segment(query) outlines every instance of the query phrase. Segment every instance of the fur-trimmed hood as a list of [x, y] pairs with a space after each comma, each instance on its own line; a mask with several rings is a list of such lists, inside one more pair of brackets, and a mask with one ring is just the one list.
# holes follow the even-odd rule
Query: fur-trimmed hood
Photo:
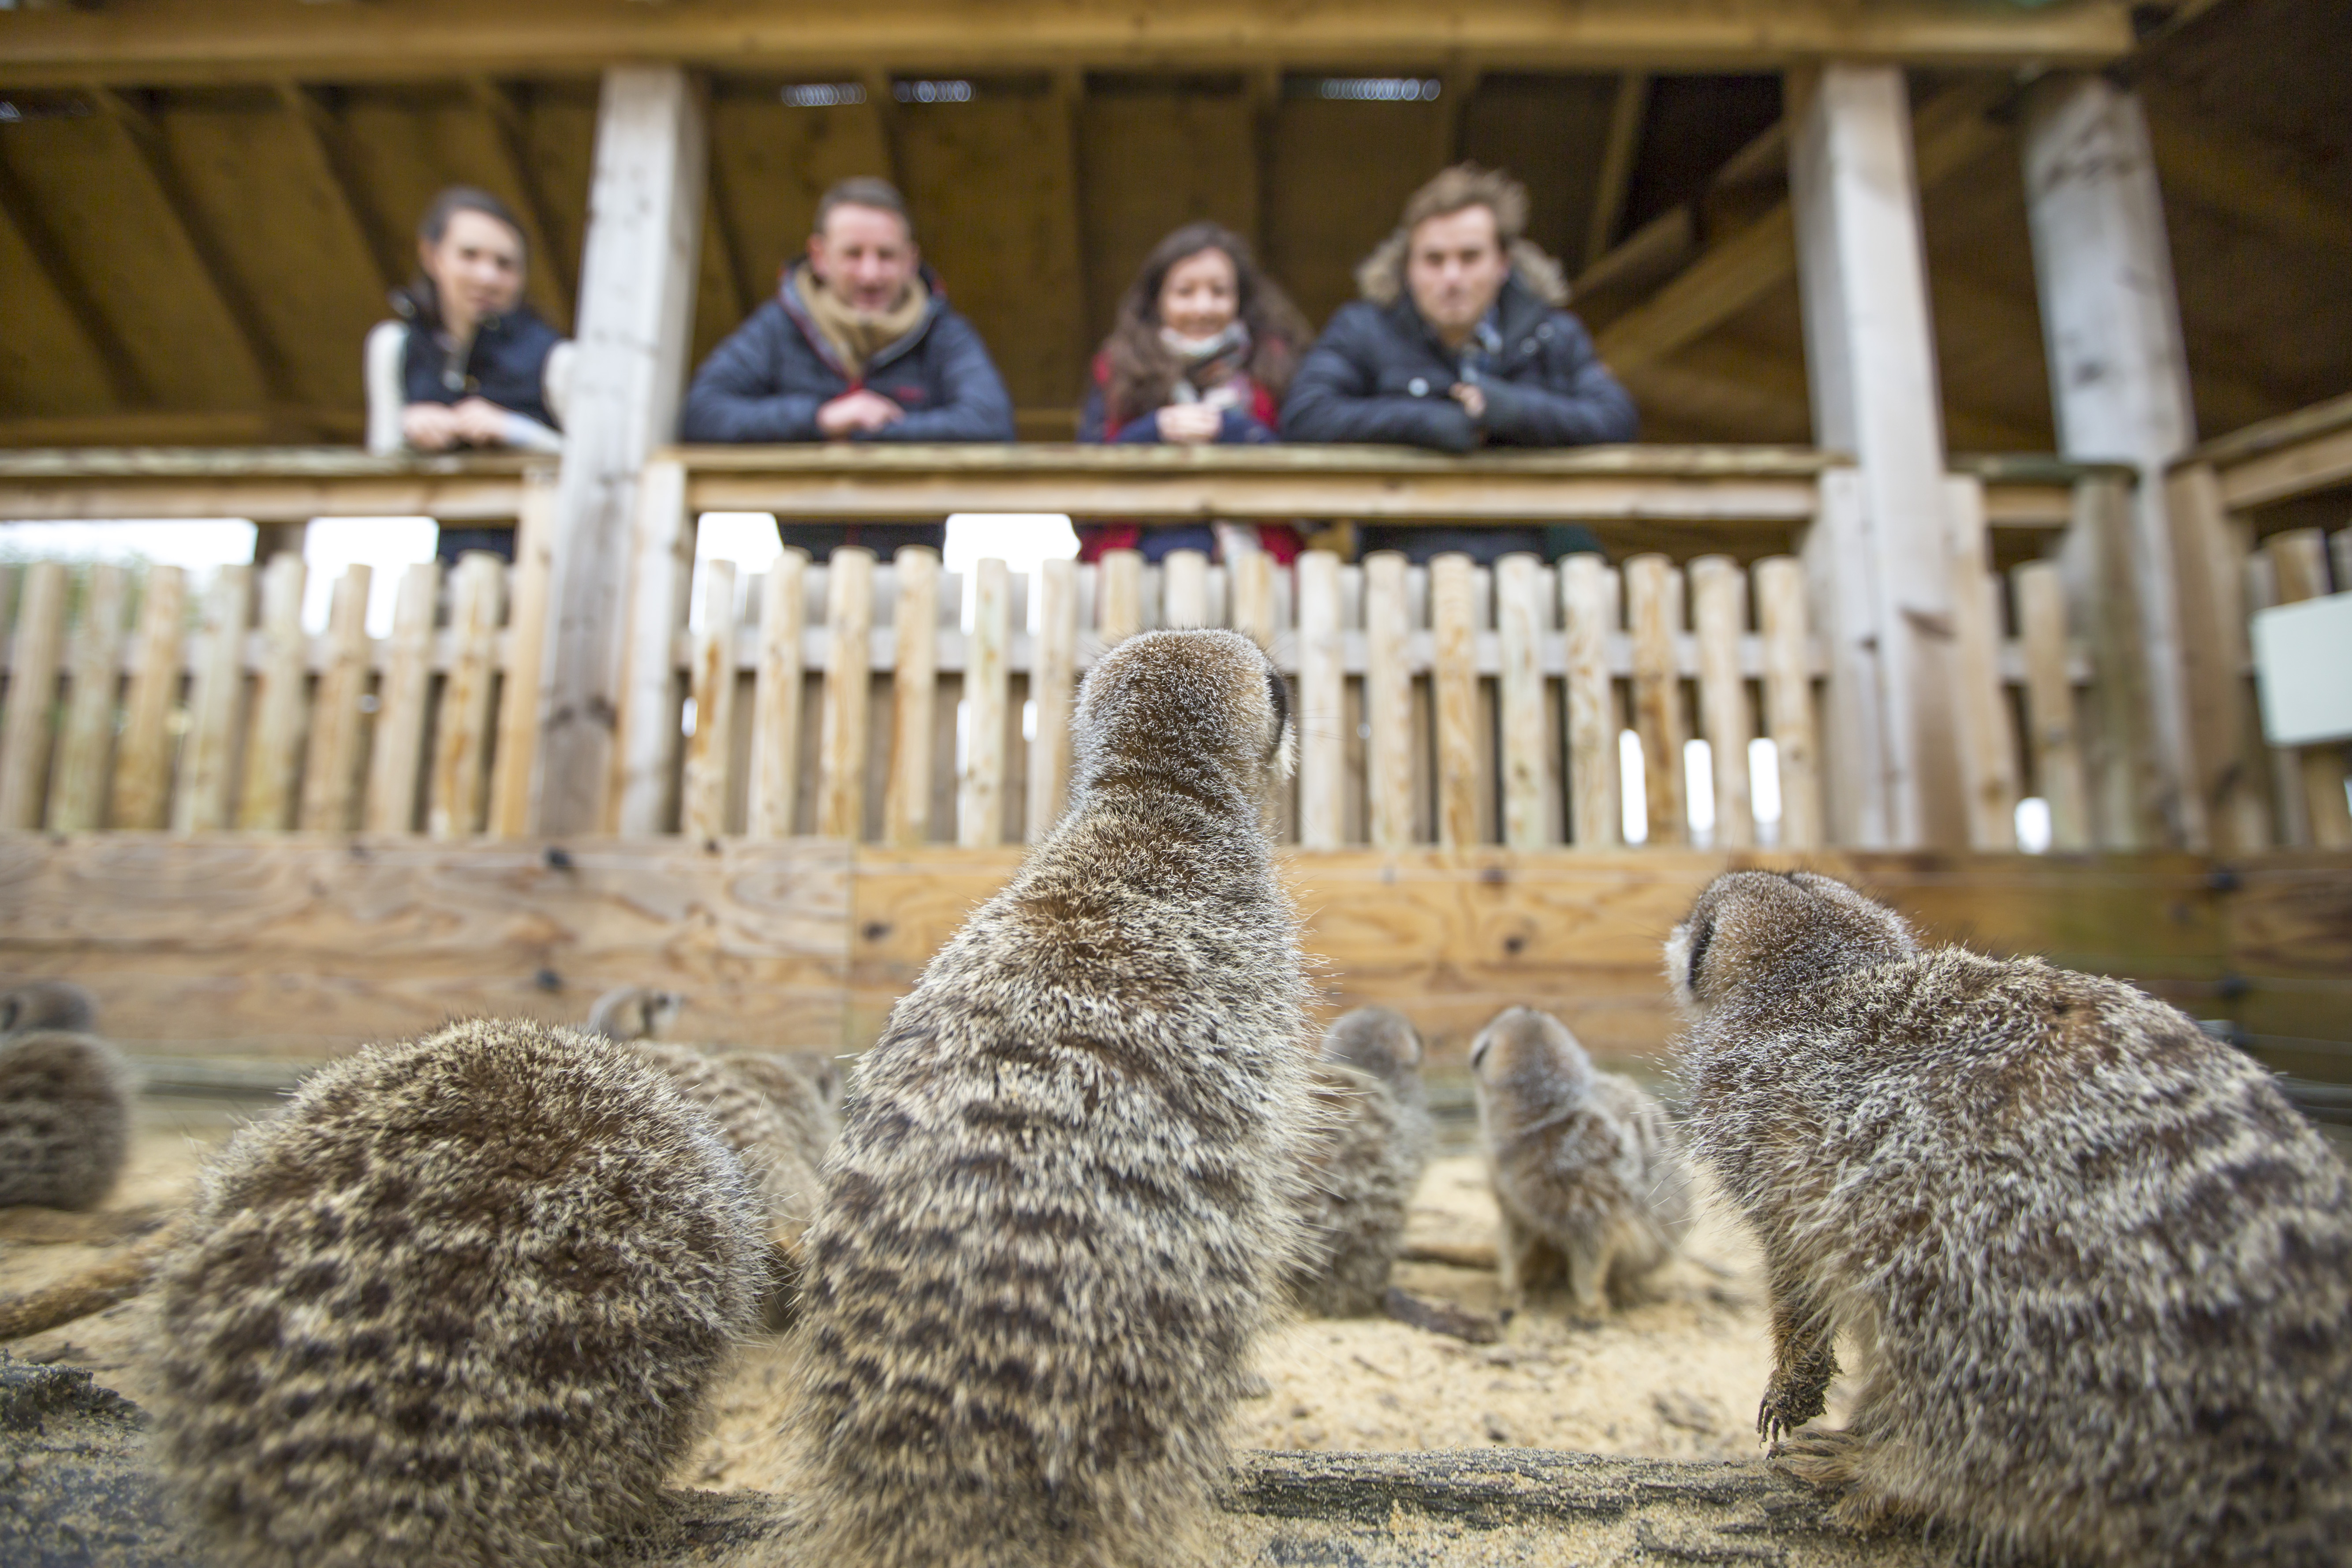
[[[1359, 266], [1356, 275], [1361, 297], [1385, 309], [1405, 296], [1404, 266], [1411, 234], [1400, 226]], [[1509, 242], [1507, 251], [1515, 278], [1535, 297], [1552, 307], [1566, 307], [1571, 293], [1562, 264], [1530, 241], [1521, 237]]]

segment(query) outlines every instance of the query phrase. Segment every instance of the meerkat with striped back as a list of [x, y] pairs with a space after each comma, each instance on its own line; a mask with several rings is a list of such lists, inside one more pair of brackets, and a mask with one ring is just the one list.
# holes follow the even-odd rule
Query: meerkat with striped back
[[94, 1033], [95, 1007], [87, 992], [70, 983], [36, 980], [0, 993], [0, 1205], [38, 1205], [71, 1210], [94, 1209], [111, 1194], [129, 1154], [137, 1077], [118, 1049]]
[[1304, 1177], [1301, 1209], [1305, 1250], [1290, 1272], [1290, 1295], [1304, 1311], [1339, 1318], [1377, 1312], [1383, 1308], [1393, 1262], [1403, 1239], [1407, 1210], [1428, 1163], [1434, 1128], [1419, 1068], [1423, 1044], [1409, 1020], [1391, 1008], [1369, 1006], [1351, 1010], [1332, 1024], [1309, 1070], [1309, 1095], [1320, 1113], [1302, 1141]]

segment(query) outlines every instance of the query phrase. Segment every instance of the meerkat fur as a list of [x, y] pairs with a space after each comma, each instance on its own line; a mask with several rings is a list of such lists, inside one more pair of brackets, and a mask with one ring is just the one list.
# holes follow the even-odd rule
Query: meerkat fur
[[128, 1155], [137, 1078], [123, 1057], [108, 1042], [92, 1035], [41, 1026], [0, 1039], [0, 1205], [33, 1205], [71, 1210], [94, 1209], [112, 1192]]
[[1559, 1291], [1573, 1315], [1587, 1321], [1643, 1299], [1648, 1278], [1672, 1258], [1691, 1221], [1689, 1179], [1680, 1139], [1664, 1108], [1646, 1089], [1622, 1075], [1597, 1070], [1576, 1037], [1558, 1018], [1535, 1009], [1512, 1006], [1494, 1018], [1475, 1040], [1470, 1057], [1484, 1151], [1501, 1219], [1500, 1267], [1503, 1305], [1515, 1311], [1536, 1297]]
[[624, 1043], [667, 1039], [686, 1006], [686, 998], [678, 993], [650, 986], [630, 984], [614, 988], [601, 994], [592, 1007], [585, 1027], [589, 1033]]
[[604, 1552], [651, 1520], [664, 1479], [698, 1431], [705, 1393], [752, 1322], [766, 1268], [759, 1202], [712, 1119], [625, 1048], [574, 1030], [523, 1022], [472, 1021], [417, 1040], [369, 1047], [308, 1078], [281, 1115], [243, 1129], [207, 1171], [187, 1237], [159, 1270], [150, 1454], [163, 1480], [222, 1568], [411, 1568], [422, 1563], [574, 1563]]
[[1009, 884], [942, 947], [854, 1072], [809, 1248], [799, 1407], [793, 1413], [806, 1561], [862, 1568], [1128, 1568], [1191, 1561], [1212, 1485], [1225, 1470], [1223, 1426], [1247, 1384], [1253, 1339], [1272, 1312], [1295, 1241], [1296, 1125], [1305, 1114], [1303, 984], [1295, 916], [1276, 878], [1265, 807], [1292, 748], [1287, 688], [1257, 646], [1229, 631], [1181, 631], [1131, 637], [1097, 661], [1078, 694], [1071, 805]]
[[39, 1029], [87, 1035], [96, 1032], [96, 1009], [94, 1001], [84, 988], [66, 981], [42, 980], [26, 982], [0, 992], [0, 1037]]
[[[1776, 1358], [1759, 1426], [1795, 1474], [1839, 1491], [1850, 1521], [1925, 1519], [1973, 1542], [1979, 1555], [2102, 1564], [2341, 1565], [2352, 1536], [2352, 1192], [2343, 1163], [2282, 1096], [2265, 1071], [2178, 1012], [2121, 982], [1950, 948], [1923, 949], [1900, 917], [1835, 880], [1816, 875], [1736, 872], [1712, 883], [1666, 944], [1667, 976], [1690, 1025], [1679, 1046], [1696, 1144], [1763, 1244]], [[1822, 1413], [1842, 1338], [1861, 1372], [1843, 1431], [1805, 1426]]]
[[1290, 1295], [1303, 1311], [1329, 1318], [1364, 1315], [1382, 1310], [1394, 1259], [1402, 1242], [1408, 1208], [1428, 1163], [1434, 1128], [1419, 1070], [1423, 1045], [1408, 1019], [1388, 1007], [1367, 1006], [1346, 1013], [1326, 1032], [1318, 1058], [1309, 1065], [1309, 1095], [1318, 1112], [1302, 1141], [1304, 1184], [1301, 1212], [1306, 1250], [1290, 1271]]

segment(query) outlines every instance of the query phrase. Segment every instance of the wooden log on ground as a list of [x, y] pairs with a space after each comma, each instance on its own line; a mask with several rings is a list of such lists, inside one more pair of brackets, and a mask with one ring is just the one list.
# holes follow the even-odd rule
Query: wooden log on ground
[[58, 675], [64, 651], [68, 580], [63, 563], [42, 560], [27, 568], [11, 646], [5, 729], [0, 731], [0, 830], [30, 830], [39, 828], [49, 773]]
[[1368, 837], [1374, 849], [1402, 850], [1413, 842], [1412, 680], [1410, 660], [1411, 628], [1406, 558], [1402, 552], [1384, 551], [1370, 553], [1363, 563], [1367, 655], [1364, 701], [1370, 733], [1367, 764]]
[[911, 546], [898, 550], [894, 556], [896, 589], [893, 726], [884, 803], [883, 841], [898, 846], [920, 844], [929, 837], [932, 742], [938, 679], [939, 556], [926, 547]]
[[1078, 568], [1074, 561], [1042, 562], [1039, 574], [1040, 613], [1029, 686], [1031, 700], [1036, 704], [1029, 768], [1025, 836], [1032, 844], [1043, 838], [1060, 818], [1065, 805], [1071, 755], [1071, 722], [1076, 675], [1076, 646], [1079, 619]]
[[189, 706], [189, 727], [182, 755], [179, 786], [173, 799], [173, 828], [181, 833], [225, 829], [228, 825], [246, 685], [245, 644], [251, 616], [252, 568], [245, 563], [220, 566], [206, 601]]
[[273, 556], [262, 574], [260, 616], [264, 654], [255, 690], [237, 827], [247, 830], [283, 830], [293, 826], [307, 714], [310, 644], [300, 620], [308, 572], [299, 554], [289, 552]]
[[372, 676], [373, 645], [365, 626], [373, 571], [365, 563], [349, 566], [332, 590], [326, 644], [326, 658], [314, 695], [299, 825], [307, 831], [345, 832], [357, 826], [356, 811], [364, 717], [361, 706]]
[[1341, 601], [1339, 557], [1327, 551], [1304, 552], [1296, 564], [1298, 604], [1297, 711], [1292, 718], [1297, 731], [1298, 755], [1299, 843], [1308, 848], [1337, 848], [1344, 842], [1346, 767], [1344, 723], [1344, 670], [1341, 644]]
[[[2321, 848], [2352, 847], [2352, 809], [2347, 804], [2345, 748], [2341, 743], [2298, 748], [2292, 770], [2300, 782], [2312, 845]], [[2326, 544], [2320, 529], [2305, 528], [2277, 533], [2263, 542], [2263, 551], [2272, 565], [2278, 605], [2292, 605], [2322, 596], [2330, 592]]]
[[2091, 839], [2086, 783], [2069, 668], [2070, 658], [2063, 568], [2053, 561], [2026, 563], [2014, 569], [2012, 577], [2026, 667], [2026, 704], [2034, 782], [2050, 812], [2052, 849], [2069, 851], [2088, 848]]
[[697, 725], [687, 743], [681, 784], [681, 833], [689, 842], [701, 843], [725, 835], [734, 724], [737, 566], [731, 562], [712, 560], [705, 567], [700, 626], [692, 636], [689, 682]]
[[542, 719], [558, 486], [553, 470], [536, 469], [526, 472], [518, 522], [487, 828], [496, 837], [520, 837], [531, 832], [534, 823], [534, 778]]
[[819, 836], [861, 839], [864, 832], [864, 788], [867, 753], [874, 554], [863, 548], [849, 546], [835, 550], [829, 557], [827, 592], [828, 651], [824, 678], [815, 827]]
[[1683, 845], [1688, 842], [1683, 752], [1685, 734], [1675, 640], [1681, 628], [1680, 575], [1664, 555], [1647, 552], [1625, 563], [1624, 578], [1632, 639], [1634, 726], [1643, 755], [1648, 845]]
[[1444, 848], [1464, 849], [1478, 844], [1477, 808], [1479, 733], [1475, 638], [1475, 571], [1469, 556], [1451, 553], [1437, 555], [1428, 569], [1433, 645], [1433, 679], [1435, 740], [1438, 844]]
[[180, 567], [153, 566], [147, 574], [137, 637], [139, 660], [126, 697], [123, 728], [115, 764], [111, 825], [121, 829], [162, 828], [169, 819], [173, 739], [169, 723], [182, 684], [187, 598], [186, 574]]
[[1713, 844], [1722, 847], [1743, 848], [1755, 845], [1756, 834], [1748, 771], [1748, 746], [1754, 732], [1741, 659], [1741, 643], [1747, 622], [1746, 579], [1730, 557], [1709, 556], [1692, 561], [1688, 570], [1698, 663], [1698, 689], [1701, 731], [1710, 748], [1715, 816]]
[[69, 689], [56, 771], [47, 799], [47, 824], [52, 832], [93, 830], [105, 825], [121, 672], [128, 577], [121, 566], [101, 562], [90, 567], [81, 615], [72, 637], [68, 673]]
[[1494, 577], [1498, 642], [1503, 842], [1515, 848], [1539, 848], [1556, 840], [1547, 807], [1556, 793], [1545, 715], [1547, 683], [1542, 662], [1543, 642], [1551, 624], [1545, 599], [1546, 576], [1538, 556], [1515, 552], [1500, 559]]
[[441, 574], [437, 561], [412, 564], [404, 572], [398, 593], [373, 731], [363, 822], [370, 833], [406, 833], [415, 830], [431, 675], [432, 643]]
[[957, 794], [957, 842], [965, 847], [993, 847], [1003, 842], [1009, 717], [1009, 658], [1012, 637], [1012, 579], [1006, 562], [991, 558], [978, 563], [974, 593], [974, 620], [962, 679], [968, 710], [965, 756]]
[[1818, 847], [1825, 842], [1817, 721], [1813, 696], [1809, 620], [1804, 567], [1796, 559], [1783, 556], [1757, 562], [1753, 573], [1765, 673], [1763, 685], [1765, 724], [1776, 751], [1781, 810], [1778, 839], [1780, 847], [1795, 849]]
[[1622, 817], [1618, 813], [1615, 783], [1619, 769], [1616, 715], [1608, 651], [1609, 638], [1616, 630], [1608, 570], [1600, 555], [1581, 552], [1565, 558], [1559, 571], [1565, 639], [1571, 843], [1581, 848], [1595, 849], [1617, 845], [1622, 840]]
[[748, 814], [749, 836], [762, 839], [788, 837], [794, 834], [799, 777], [799, 751], [803, 680], [803, 635], [806, 615], [806, 552], [789, 547], [782, 552], [765, 578], [761, 597], [758, 662], [753, 692], [753, 756]]

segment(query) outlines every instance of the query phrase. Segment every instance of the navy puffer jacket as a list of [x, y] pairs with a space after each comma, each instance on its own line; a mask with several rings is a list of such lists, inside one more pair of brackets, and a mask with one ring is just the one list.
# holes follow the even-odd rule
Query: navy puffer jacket
[[1341, 307], [1302, 363], [1282, 411], [1281, 437], [1290, 442], [1404, 444], [1464, 454], [1482, 444], [1545, 447], [1632, 441], [1638, 432], [1638, 415], [1631, 397], [1598, 358], [1587, 331], [1575, 316], [1541, 300], [1514, 273], [1499, 296], [1501, 347], [1478, 383], [1487, 405], [1477, 422], [1448, 393], [1459, 377], [1458, 363], [1405, 296], [1385, 305], [1361, 300]]
[[690, 442], [740, 443], [814, 442], [825, 439], [816, 422], [820, 406], [860, 386], [877, 392], [908, 410], [905, 418], [859, 439], [907, 442], [988, 442], [1015, 439], [1013, 403], [982, 339], [965, 319], [947, 306], [937, 279], [925, 268], [930, 307], [914, 330], [874, 356], [862, 377], [850, 376], [808, 316], [792, 278], [711, 353], [693, 379], [680, 419], [680, 438]]

